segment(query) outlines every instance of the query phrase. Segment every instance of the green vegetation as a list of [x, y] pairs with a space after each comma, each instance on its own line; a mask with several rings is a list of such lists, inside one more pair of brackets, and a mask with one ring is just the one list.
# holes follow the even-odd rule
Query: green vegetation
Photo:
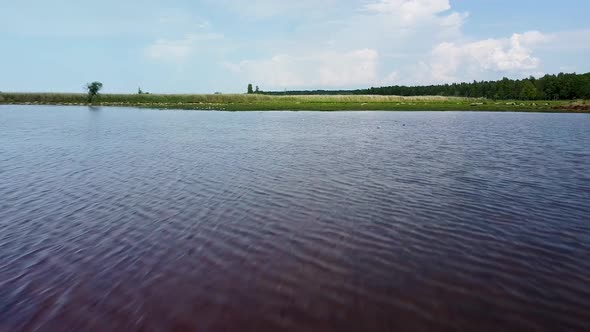
[[123, 106], [168, 109], [246, 111], [255, 110], [311, 110], [318, 111], [373, 110], [412, 110], [441, 111], [451, 110], [486, 111], [578, 112], [590, 113], [590, 74], [561, 74], [555, 75], [546, 75], [538, 79], [532, 77], [522, 80], [512, 80], [505, 78], [499, 81], [410, 87], [396, 86], [356, 90], [263, 92], [259, 87], [248, 84], [246, 94], [238, 94], [184, 95], [180, 94], [168, 95], [149, 94], [138, 87], [138, 94], [110, 94], [97, 96], [103, 85], [99, 81], [86, 84], [87, 94], [29, 93], [0, 93], [0, 104], [86, 105], [92, 103], [105, 106]]
[[95, 97], [98, 96], [99, 91], [102, 89], [103, 85], [101, 82], [94, 81], [96, 82], [88, 83], [86, 86], [88, 102], [92, 103]]
[[482, 81], [478, 82], [423, 86], [393, 86], [354, 90], [337, 90], [329, 91], [323, 90], [305, 91], [263, 92], [270, 95], [387, 95], [410, 96], [447, 96], [477, 98], [485, 98], [497, 100], [561, 100], [590, 99], [590, 73], [582, 74], [567, 74], [561, 73], [557, 75], [546, 75], [540, 78], [531, 77], [521, 80], [513, 80], [506, 78], [499, 81]]
[[[590, 102], [582, 101], [497, 101], [480, 98], [473, 98], [430, 96], [409, 97], [397, 96], [355, 95], [307, 96], [273, 96], [261, 94], [222, 94], [200, 95], [170, 95], [144, 94], [102, 94], [95, 104], [106, 106], [124, 106], [166, 109], [211, 110], [243, 111], [254, 110], [304, 110], [327, 111], [350, 110], [422, 110], [435, 111], [439, 110], [510, 111], [563, 112], [590, 112]], [[88, 105], [87, 94], [19, 93], [0, 93], [0, 104], [38, 104], [61, 105]]]
[[255, 89], [256, 90], [253, 90], [253, 86], [252, 84], [248, 84], [247, 89], [247, 94], [261, 94], [264, 92], [259, 88], [258, 84]]

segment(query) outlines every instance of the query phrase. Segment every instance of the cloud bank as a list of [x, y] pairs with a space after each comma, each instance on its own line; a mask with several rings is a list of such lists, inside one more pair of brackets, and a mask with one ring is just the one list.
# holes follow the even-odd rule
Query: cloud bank
[[[240, 15], [248, 21], [288, 20], [298, 16], [322, 17], [316, 20], [307, 19], [285, 38], [279, 35], [246, 43], [228, 40], [236, 49], [236, 54], [217, 60], [224, 70], [240, 83], [253, 82], [268, 90], [279, 89], [351, 88], [398, 84], [431, 84], [499, 78], [503, 76], [517, 77], [542, 74], [543, 60], [538, 53], [572, 32], [546, 33], [534, 30], [514, 33], [507, 36], [482, 39], [472, 38], [462, 28], [470, 17], [469, 13], [454, 10], [449, 0], [375, 0], [355, 2], [345, 14], [331, 19], [322, 11], [337, 4], [332, 0], [301, 1], [237, 0], [221, 0], [220, 5]], [[145, 55], [155, 61], [183, 63], [191, 60], [208, 41], [222, 39], [222, 34], [209, 33], [205, 34], [189, 34], [179, 39], [158, 39], [145, 49]], [[583, 36], [590, 36], [588, 30]]]

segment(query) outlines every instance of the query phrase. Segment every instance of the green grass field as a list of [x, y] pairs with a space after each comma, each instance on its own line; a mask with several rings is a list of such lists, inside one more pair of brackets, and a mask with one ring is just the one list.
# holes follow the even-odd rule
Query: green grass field
[[[449, 111], [455, 110], [481, 111], [526, 111], [549, 112], [590, 112], [590, 102], [584, 101], [513, 101], [433, 96], [414, 97], [361, 95], [275, 96], [252, 94], [176, 95], [141, 94], [104, 94], [95, 99], [93, 105], [108, 106], [123, 106], [165, 109], [207, 110], [241, 111], [266, 110], [303, 110], [326, 111], [363, 110], [381, 110], [385, 111], [404, 110]], [[87, 96], [82, 94], [34, 93], [0, 93], [0, 104], [76, 105], [87, 105]]]

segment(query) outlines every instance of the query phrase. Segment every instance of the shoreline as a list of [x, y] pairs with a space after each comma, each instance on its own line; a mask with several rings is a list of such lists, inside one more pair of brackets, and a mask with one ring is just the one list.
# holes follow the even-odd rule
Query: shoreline
[[590, 113], [590, 101], [538, 101], [498, 100], [434, 96], [426, 97], [379, 96], [373, 95], [305, 96], [232, 95], [127, 95], [109, 94], [101, 95], [94, 103], [87, 103], [85, 94], [8, 93], [7, 93], [0, 93], [0, 105], [35, 105], [80, 106], [129, 107], [157, 109], [163, 109], [218, 111], [371, 111], [467, 111], [566, 113]]
[[119, 103], [38, 103], [34, 102], [14, 103], [4, 103], [0, 102], [0, 106], [53, 106], [76, 107], [88, 107], [131, 108], [161, 110], [194, 111], [244, 112], [262, 112], [266, 111], [285, 112], [361, 112], [365, 111], [370, 112], [474, 112], [489, 112], [506, 113], [510, 112], [523, 113], [541, 113], [564, 114], [590, 114], [590, 109], [566, 108], [545, 108], [539, 107], [535, 108], [525, 107], [512, 108], [500, 107], [480, 107], [460, 105], [444, 105], [444, 107], [430, 104], [391, 106], [385, 108], [375, 107], [372, 104], [371, 107], [356, 108], [349, 105], [332, 105], [329, 107], [316, 107], [313, 105], [298, 105], [298, 107], [290, 107], [278, 108], [274, 106], [256, 105], [249, 107], [233, 107], [225, 105], [189, 105], [185, 104], [181, 105], [143, 104]]

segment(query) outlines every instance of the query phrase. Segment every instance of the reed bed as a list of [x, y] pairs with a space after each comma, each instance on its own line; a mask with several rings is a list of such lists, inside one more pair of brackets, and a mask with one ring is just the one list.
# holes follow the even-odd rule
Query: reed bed
[[[467, 101], [475, 99], [456, 97], [430, 96], [412, 96], [414, 97], [400, 96], [362, 95], [322, 95], [274, 96], [259, 94], [140, 94], [103, 94], [98, 97], [97, 102], [102, 103], [116, 102], [139, 103], [234, 103], [263, 102], [274, 101], [313, 102], [350, 102], [354, 103], [373, 102], [434, 101], [438, 102], [445, 101]], [[62, 103], [84, 103], [88, 100], [86, 94], [64, 93], [0, 93], [0, 101], [5, 102], [39, 102]]]
[[[440, 96], [410, 96], [356, 95], [285, 95], [241, 94], [102, 94], [95, 99], [93, 104], [107, 106], [128, 106], [169, 109], [220, 110], [316, 110], [320, 111], [341, 110], [485, 110], [508, 111], [554, 111], [560, 109], [581, 111], [584, 107], [569, 108], [561, 106], [572, 105], [572, 102], [556, 101], [497, 101], [480, 98], [448, 97]], [[61, 105], [87, 105], [87, 95], [80, 93], [0, 93], [0, 104], [38, 104]], [[574, 103], [585, 105], [587, 101], [577, 101]]]

